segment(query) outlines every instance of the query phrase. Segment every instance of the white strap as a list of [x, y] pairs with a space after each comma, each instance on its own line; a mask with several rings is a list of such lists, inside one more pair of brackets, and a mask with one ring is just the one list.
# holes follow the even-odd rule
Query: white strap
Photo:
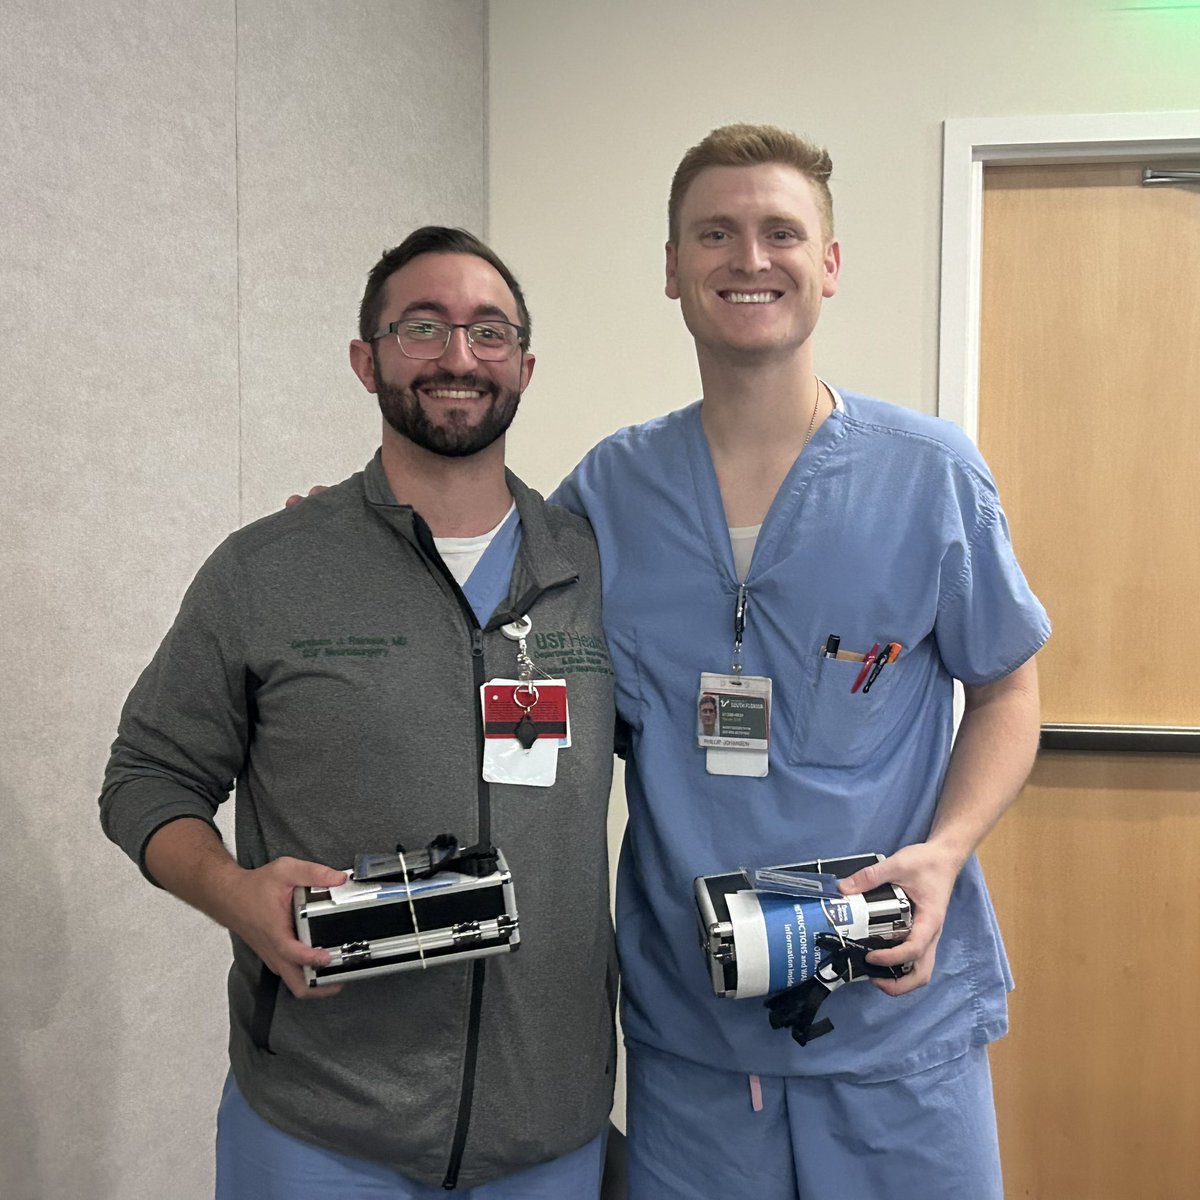
[[423, 970], [427, 967], [416, 910], [412, 896], [405, 856], [403, 851], [397, 851], [402, 871], [406, 895], [413, 925], [413, 931], [416, 938], [418, 952]]

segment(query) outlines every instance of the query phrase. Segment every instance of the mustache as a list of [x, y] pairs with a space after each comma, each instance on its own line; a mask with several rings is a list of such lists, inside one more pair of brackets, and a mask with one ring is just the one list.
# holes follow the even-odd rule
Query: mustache
[[413, 380], [411, 386], [414, 390], [421, 387], [467, 387], [485, 392], [494, 396], [498, 390], [494, 381], [480, 376], [473, 372], [455, 374], [442, 370]]

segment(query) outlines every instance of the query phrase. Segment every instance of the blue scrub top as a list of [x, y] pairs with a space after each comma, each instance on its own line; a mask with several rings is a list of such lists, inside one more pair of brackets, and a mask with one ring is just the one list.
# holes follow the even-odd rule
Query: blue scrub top
[[[803, 1048], [770, 1025], [760, 1001], [716, 998], [698, 941], [692, 880], [698, 875], [793, 861], [896, 850], [928, 836], [952, 744], [952, 680], [980, 686], [1005, 676], [1035, 654], [1049, 635], [1048, 619], [1015, 561], [1004, 516], [988, 469], [972, 443], [951, 423], [844, 392], [841, 406], [824, 422], [787, 476], [764, 521], [745, 583], [749, 602], [743, 650], [744, 671], [773, 679], [769, 772], [765, 779], [708, 775], [695, 735], [700, 672], [730, 670], [738, 582], [716, 476], [696, 404], [608, 438], [591, 452], [551, 498], [591, 520], [601, 552], [606, 634], [616, 673], [618, 710], [632, 731], [625, 776], [630, 815], [618, 876], [617, 928], [623, 978], [623, 1023], [627, 1036], [709, 1066], [762, 1074], [848, 1074], [863, 1079], [890, 1078], [947, 1060], [1006, 1031], [1009, 969], [977, 859], [967, 862], [952, 896], [931, 986], [895, 999], [864, 983], [841, 988], [822, 1007], [836, 1030]], [[826, 659], [821, 652], [830, 633], [849, 651], [897, 640], [904, 649], [866, 695], [850, 692], [860, 664]]]
[[486, 626], [492, 615], [507, 597], [511, 584], [512, 574], [521, 540], [521, 525], [519, 515], [515, 506], [482, 554], [461, 589], [471, 607], [480, 626]]

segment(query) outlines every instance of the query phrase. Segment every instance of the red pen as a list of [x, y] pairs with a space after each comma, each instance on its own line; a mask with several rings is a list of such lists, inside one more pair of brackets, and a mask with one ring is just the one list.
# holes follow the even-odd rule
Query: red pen
[[873, 646], [864, 659], [863, 665], [851, 689], [852, 694], [857, 693], [867, 677], [871, 669], [874, 664], [876, 655], [880, 648], [880, 644], [877, 642]]

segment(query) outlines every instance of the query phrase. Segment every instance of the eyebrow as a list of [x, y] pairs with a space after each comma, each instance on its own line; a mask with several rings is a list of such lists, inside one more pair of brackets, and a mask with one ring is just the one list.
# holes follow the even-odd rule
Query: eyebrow
[[[788, 215], [780, 213], [772, 213], [762, 218], [756, 223], [760, 226], [792, 225], [807, 230], [808, 226], [807, 222], [797, 214]], [[714, 225], [730, 227], [737, 226], [740, 222], [738, 218], [726, 214], [718, 213], [691, 222], [688, 227], [691, 232], [704, 227]]]
[[761, 224], [770, 225], [793, 225], [805, 229], [809, 228], [806, 220], [797, 214], [784, 214], [781, 213], [768, 215]]
[[[403, 321], [417, 312], [430, 312], [449, 319], [449, 309], [439, 301], [428, 299], [419, 299], [409, 303], [397, 318]], [[475, 308], [472, 321], [491, 318], [519, 325], [519, 321], [515, 321], [502, 309], [496, 305], [482, 304]]]

